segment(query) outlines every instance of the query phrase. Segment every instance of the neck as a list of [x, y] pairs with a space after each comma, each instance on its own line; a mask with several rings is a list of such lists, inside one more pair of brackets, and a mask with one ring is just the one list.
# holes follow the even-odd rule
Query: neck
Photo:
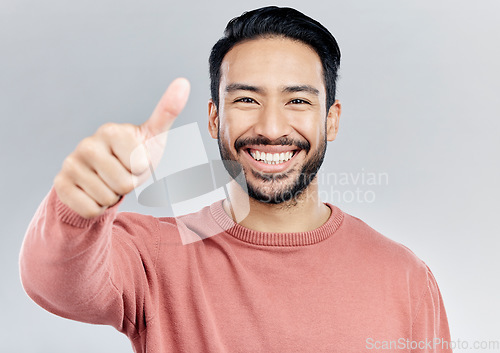
[[228, 193], [229, 198], [225, 200], [223, 204], [225, 212], [237, 223], [247, 228], [258, 231], [267, 232], [288, 233], [309, 231], [318, 228], [328, 220], [331, 212], [329, 207], [322, 203], [319, 197], [317, 183], [315, 179], [298, 198], [279, 204], [272, 204], [258, 201], [249, 197], [237, 183], [233, 181], [228, 185]]

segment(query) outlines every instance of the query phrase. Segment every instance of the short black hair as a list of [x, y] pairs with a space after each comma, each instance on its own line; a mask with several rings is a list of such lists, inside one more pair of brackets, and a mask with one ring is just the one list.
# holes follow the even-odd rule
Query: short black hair
[[222, 62], [225, 56], [237, 43], [248, 40], [275, 36], [288, 38], [302, 42], [313, 48], [320, 58], [323, 68], [324, 81], [326, 90], [326, 103], [327, 111], [335, 102], [337, 74], [340, 63], [341, 54], [337, 42], [333, 36], [325, 27], [315, 20], [294, 9], [285, 7], [268, 6], [243, 13], [241, 16], [232, 19], [227, 25], [224, 34], [212, 48], [209, 60], [210, 81], [211, 97], [218, 109], [219, 103], [219, 90]]

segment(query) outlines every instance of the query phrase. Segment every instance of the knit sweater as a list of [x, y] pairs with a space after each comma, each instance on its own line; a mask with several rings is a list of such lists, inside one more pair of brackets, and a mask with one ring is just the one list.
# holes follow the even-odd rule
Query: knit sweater
[[[53, 188], [39, 207], [29, 227], [21, 250], [20, 265], [22, 283], [29, 296], [43, 308], [62, 317], [90, 323], [111, 325], [129, 337], [135, 352], [148, 353], [185, 352], [193, 353], [258, 352], [451, 352], [445, 348], [450, 338], [445, 310], [437, 284], [429, 268], [407, 248], [385, 237], [358, 219], [329, 204], [332, 216], [320, 227], [311, 231], [292, 233], [268, 233], [251, 230], [233, 222], [223, 209], [221, 200], [194, 213], [174, 218], [159, 218], [133, 213], [117, 212], [118, 204], [110, 208], [101, 216], [86, 220], [62, 203]], [[184, 245], [181, 238], [186, 236], [199, 239]]]

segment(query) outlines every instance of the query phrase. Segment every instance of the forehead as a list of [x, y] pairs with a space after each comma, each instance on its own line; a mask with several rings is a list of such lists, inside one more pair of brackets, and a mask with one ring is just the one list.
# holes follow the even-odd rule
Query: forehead
[[301, 85], [306, 84], [314, 86], [320, 91], [324, 91], [323, 69], [321, 61], [317, 53], [309, 46], [301, 42], [287, 38], [273, 37], [255, 39], [236, 44], [226, 55], [221, 65], [221, 73], [220, 88], [222, 92], [225, 86], [236, 82], [261, 86], [270, 88], [289, 85]]

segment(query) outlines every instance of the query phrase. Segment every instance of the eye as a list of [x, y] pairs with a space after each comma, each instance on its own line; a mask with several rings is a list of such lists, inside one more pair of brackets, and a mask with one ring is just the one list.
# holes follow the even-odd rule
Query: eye
[[294, 99], [289, 102], [292, 104], [309, 104], [311, 103], [307, 101], [302, 99]]
[[236, 98], [235, 103], [237, 102], [248, 103], [258, 103], [253, 99], [248, 97], [244, 97], [242, 98], [237, 99]]

